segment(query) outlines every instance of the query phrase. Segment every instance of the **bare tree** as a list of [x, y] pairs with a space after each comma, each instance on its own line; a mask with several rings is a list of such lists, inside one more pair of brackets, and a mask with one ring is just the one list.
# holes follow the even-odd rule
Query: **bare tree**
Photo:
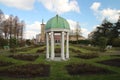
[[8, 20], [5, 20], [3, 23], [3, 31], [5, 39], [8, 39], [8, 36], [9, 26], [8, 22], [9, 24]]
[[21, 42], [23, 39], [23, 35], [25, 27], [25, 23], [22, 19], [20, 26], [20, 30]]
[[17, 33], [18, 35], [19, 31], [18, 33], [19, 24], [19, 20], [18, 16], [15, 16], [13, 20], [13, 33], [15, 38], [18, 39]]
[[4, 14], [0, 8], [0, 24], [4, 19], [5, 18]]
[[18, 17], [19, 16], [15, 16], [15, 17], [12, 15], [10, 15], [8, 19], [5, 19], [4, 14], [0, 9], [0, 37], [2, 33], [3, 35], [4, 33], [4, 38], [7, 40], [9, 40], [10, 48], [12, 44], [11, 41], [11, 39], [15, 39], [17, 43], [17, 41], [18, 41], [22, 42], [23, 38], [23, 35], [25, 26], [25, 22], [22, 20], [21, 22]]
[[5, 19], [4, 14], [2, 11], [3, 10], [0, 10], [0, 36], [2, 36], [2, 31], [4, 24], [3, 26], [4, 17]]

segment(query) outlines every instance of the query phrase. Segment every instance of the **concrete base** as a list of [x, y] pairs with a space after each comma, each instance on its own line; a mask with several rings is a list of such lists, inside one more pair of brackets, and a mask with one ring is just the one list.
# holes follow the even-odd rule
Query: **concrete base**
[[64, 60], [60, 57], [56, 57], [52, 60], [50, 58], [45, 60], [49, 61], [66, 61], [69, 59], [64, 59]]

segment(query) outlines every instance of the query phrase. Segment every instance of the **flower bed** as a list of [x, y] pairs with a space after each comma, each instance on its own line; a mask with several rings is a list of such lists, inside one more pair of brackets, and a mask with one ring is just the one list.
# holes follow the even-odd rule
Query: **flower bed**
[[77, 54], [82, 53], [81, 51], [76, 49], [76, 50], [72, 48], [70, 48], [71, 51], [75, 53], [79, 53]]
[[0, 61], [0, 67], [12, 65], [14, 63], [8, 62]]
[[114, 59], [102, 61], [98, 62], [99, 63], [112, 66], [120, 67], [120, 59], [118, 58], [116, 59]]
[[96, 53], [79, 53], [81, 54], [76, 54], [78, 55], [74, 57], [86, 59], [90, 59], [99, 57], [100, 56]]
[[40, 54], [44, 52], [45, 50], [45, 48], [41, 48], [43, 49], [39, 49], [35, 52], [38, 54]]
[[95, 66], [88, 64], [71, 64], [66, 66], [67, 72], [71, 75], [85, 75], [98, 74], [104, 74], [113, 73], [111, 71], [104, 69], [100, 67]]
[[45, 64], [27, 64], [25, 65], [20, 66], [16, 66], [12, 67], [14, 66], [7, 68], [9, 69], [1, 70], [0, 72], [0, 76], [14, 77], [21, 78], [27, 78], [40, 77], [45, 77], [49, 76], [50, 72], [50, 66]]
[[11, 57], [15, 59], [23, 60], [32, 61], [36, 60], [39, 56], [40, 55], [35, 55], [25, 54], [27, 55], [23, 54], [20, 54], [16, 55], [9, 55], [9, 57]]

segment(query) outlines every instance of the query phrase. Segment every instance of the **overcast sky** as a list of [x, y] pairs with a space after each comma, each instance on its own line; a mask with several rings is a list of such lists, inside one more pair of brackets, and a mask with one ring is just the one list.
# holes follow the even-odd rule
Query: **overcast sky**
[[26, 25], [25, 34], [25, 38], [31, 38], [35, 37], [36, 34], [40, 33], [40, 25], [43, 18], [45, 24], [49, 19], [53, 17], [57, 14], [64, 18], [69, 22], [71, 30], [72, 29], [74, 29], [76, 25], [76, 22], [79, 22], [80, 25], [82, 30], [82, 34], [84, 37], [88, 37], [87, 36], [97, 25], [101, 24], [102, 20], [105, 18], [112, 22], [116, 22], [118, 18], [119, 15], [118, 14], [120, 11], [120, 0], [0, 0], [0, 8], [4, 13], [6, 16], [7, 17], [8, 15], [13, 14], [14, 16], [18, 16], [20, 19], [25, 21]]

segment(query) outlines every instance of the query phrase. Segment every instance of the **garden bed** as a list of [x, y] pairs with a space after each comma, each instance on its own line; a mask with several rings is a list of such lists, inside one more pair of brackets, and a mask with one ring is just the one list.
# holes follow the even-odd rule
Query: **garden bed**
[[88, 64], [71, 64], [66, 66], [67, 72], [71, 75], [86, 75], [99, 74], [109, 74], [114, 72], [107, 70], [100, 67], [95, 66]]
[[45, 64], [25, 64], [27, 65], [18, 66], [14, 66], [13, 68], [13, 66], [7, 69], [3, 70], [0, 71], [0, 76], [12, 77], [19, 78], [27, 78], [40, 77], [48, 77], [50, 73], [50, 66]]
[[7, 57], [15, 58], [13, 59], [25, 60], [30, 61], [34, 61], [40, 56], [38, 55], [26, 54], [27, 55], [23, 54], [19, 54], [17, 55], [10, 55]]
[[80, 50], [71, 48], [68, 50], [70, 50], [75, 53], [79, 53], [77, 54], [82, 53]]
[[99, 63], [112, 66], [120, 67], [120, 58], [116, 58], [118, 59], [114, 59], [102, 61], [98, 62]]
[[112, 57], [120, 57], [120, 55], [109, 55]]
[[60, 57], [61, 55], [61, 48], [55, 48], [55, 57]]
[[40, 54], [44, 52], [45, 50], [45, 48], [41, 48], [43, 49], [39, 49], [35, 52], [38, 54]]
[[99, 57], [100, 56], [96, 53], [80, 53], [78, 54], [74, 57], [86, 59], [90, 59]]
[[8, 66], [13, 64], [14, 63], [8, 62], [0, 61], [0, 67]]

